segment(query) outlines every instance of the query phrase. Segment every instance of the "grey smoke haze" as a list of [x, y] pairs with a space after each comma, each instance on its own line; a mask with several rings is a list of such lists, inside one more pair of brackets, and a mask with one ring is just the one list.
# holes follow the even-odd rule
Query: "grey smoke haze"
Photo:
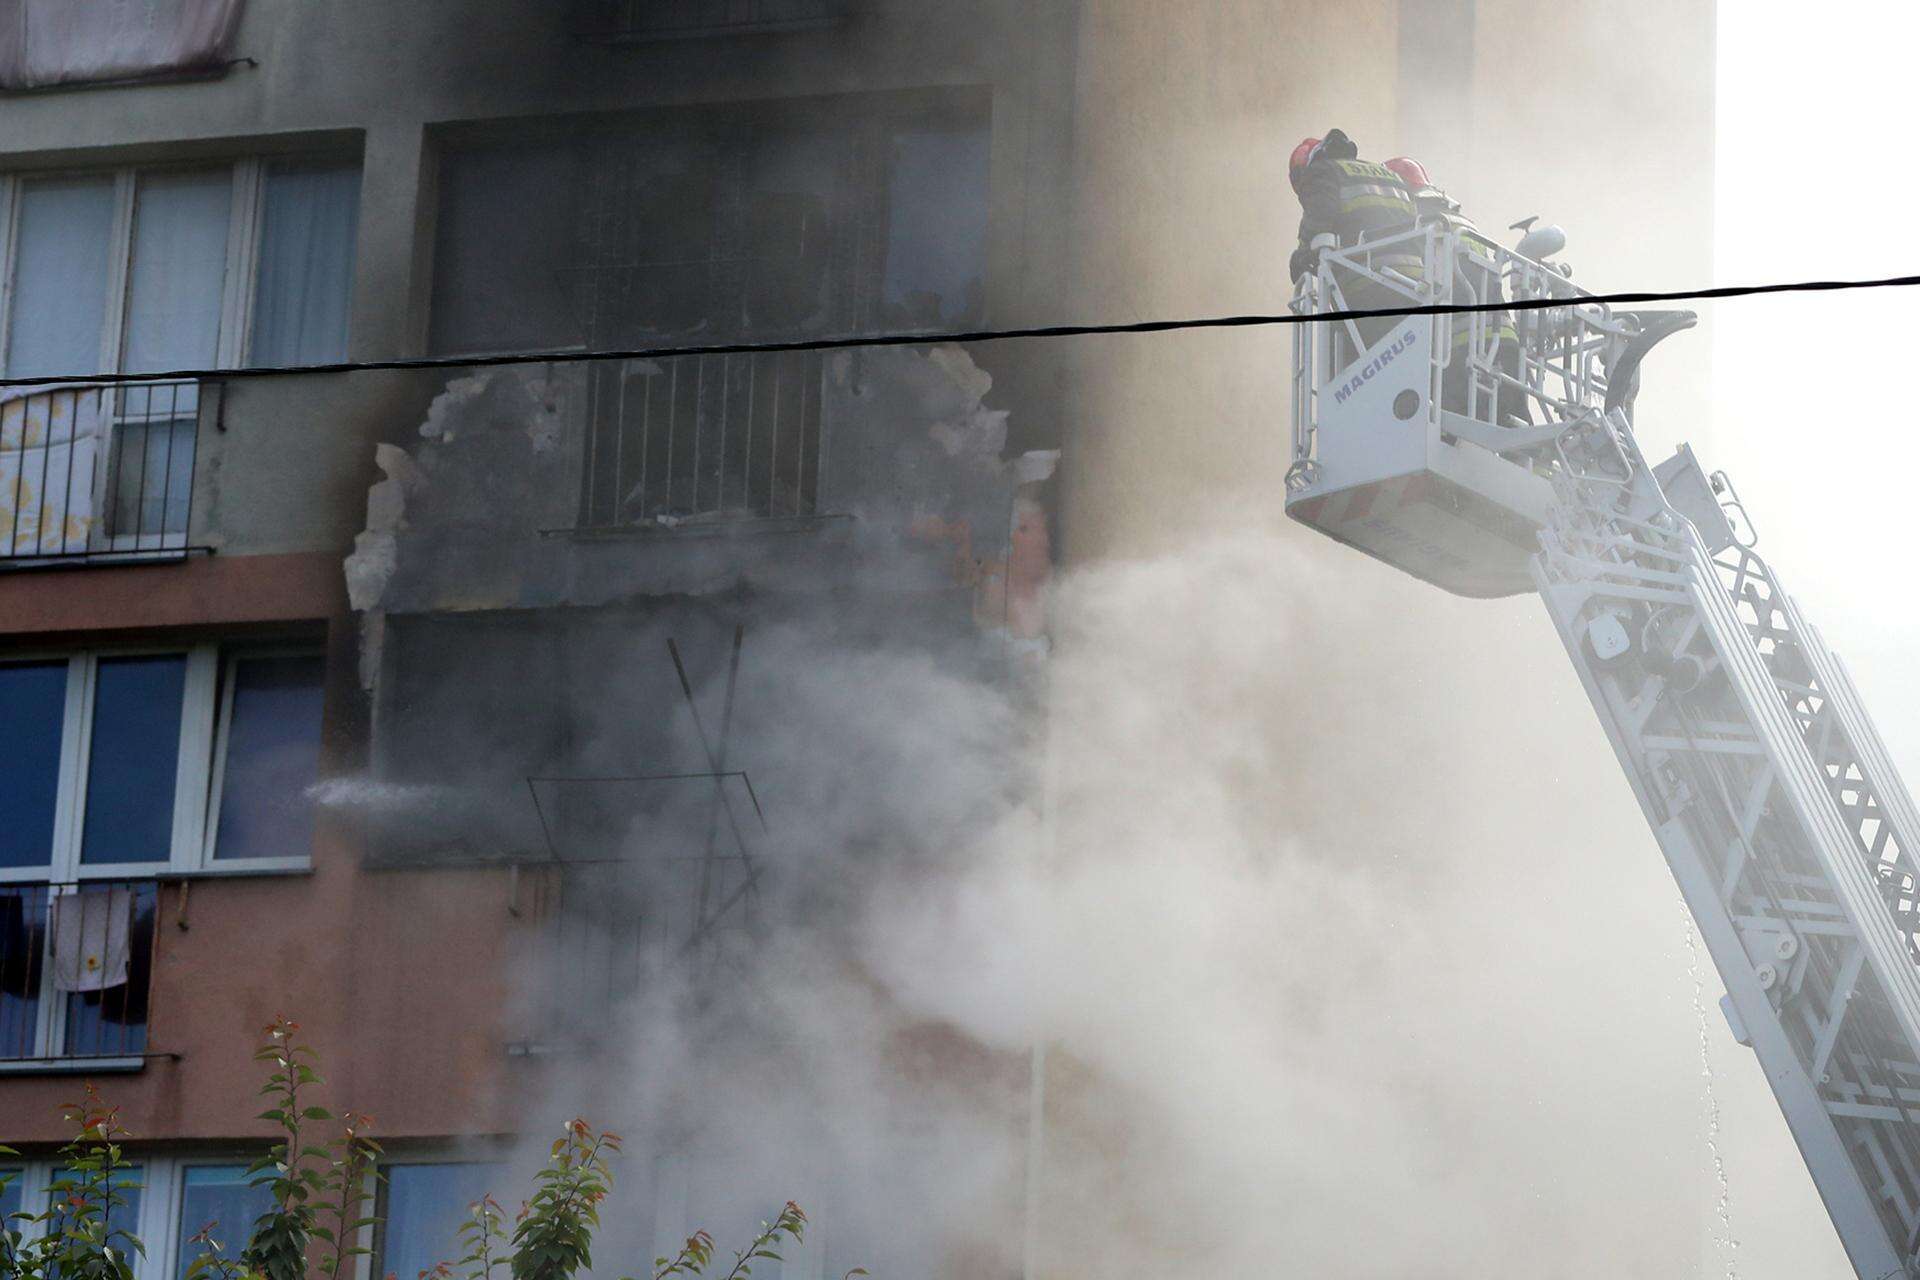
[[1586, 711], [1572, 682], [1512, 687], [1517, 654], [1553, 652], [1545, 620], [1499, 605], [1505, 651], [1452, 652], [1482, 621], [1462, 602], [1407, 595], [1384, 570], [1316, 559], [1256, 516], [1239, 536], [1203, 539], [1174, 555], [1071, 573], [1057, 590], [1045, 741], [1023, 740], [1018, 692], [908, 650], [852, 645], [807, 620], [753, 635], [740, 698], [739, 760], [766, 792], [770, 877], [727, 980], [699, 992], [662, 980], [628, 1008], [631, 1050], [608, 1075], [564, 1080], [551, 1112], [586, 1110], [629, 1132], [634, 1247], [653, 1244], [652, 1156], [694, 1151], [690, 1219], [736, 1232], [794, 1194], [821, 1216], [832, 1264], [923, 1275], [928, 1254], [968, 1260], [951, 1274], [1005, 1274], [1018, 1268], [1028, 1047], [1049, 1045], [1049, 1131], [1041, 1189], [1043, 1258], [1073, 1274], [1148, 1275], [1250, 1268], [1312, 1275], [1681, 1274], [1718, 1269], [1706, 1254], [1714, 1194], [1682, 914], [1649, 839], [1619, 840], [1639, 820], [1594, 731], [1561, 737]]

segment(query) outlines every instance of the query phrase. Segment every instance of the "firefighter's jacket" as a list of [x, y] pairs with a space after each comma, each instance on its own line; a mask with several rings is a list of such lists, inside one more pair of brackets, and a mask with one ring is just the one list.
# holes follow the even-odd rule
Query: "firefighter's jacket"
[[1354, 158], [1336, 158], [1323, 152], [1306, 165], [1296, 189], [1302, 206], [1298, 245], [1291, 264], [1294, 279], [1312, 269], [1311, 242], [1320, 234], [1331, 234], [1343, 248], [1414, 229], [1417, 215], [1411, 194], [1398, 176], [1381, 164]]

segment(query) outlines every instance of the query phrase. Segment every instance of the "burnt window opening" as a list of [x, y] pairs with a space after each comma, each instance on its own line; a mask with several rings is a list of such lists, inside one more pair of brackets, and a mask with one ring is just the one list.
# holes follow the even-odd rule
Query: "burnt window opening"
[[847, 16], [848, 0], [574, 0], [574, 30], [585, 40], [618, 43], [819, 29], [837, 24]]
[[[449, 146], [443, 153], [432, 331], [436, 353], [459, 354], [791, 339], [881, 328], [947, 329], [983, 320], [988, 219], [986, 102], [977, 96], [963, 107], [861, 97], [798, 105], [688, 109], [551, 133]], [[582, 527], [608, 528], [702, 520], [820, 515], [824, 354], [807, 352], [611, 363], [593, 371], [580, 509]]]

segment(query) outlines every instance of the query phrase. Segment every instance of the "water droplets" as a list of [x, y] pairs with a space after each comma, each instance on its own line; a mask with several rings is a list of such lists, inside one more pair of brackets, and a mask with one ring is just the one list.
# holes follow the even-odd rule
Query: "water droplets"
[[1729, 1280], [1738, 1280], [1737, 1253], [1739, 1246], [1732, 1229], [1730, 1184], [1723, 1155], [1720, 1149], [1721, 1113], [1714, 1084], [1710, 1050], [1710, 1035], [1699, 941], [1691, 915], [1682, 901], [1683, 936], [1686, 947], [1693, 1008], [1696, 1022], [1707, 1146], [1716, 1185], [1713, 1230], [1714, 1249], [1722, 1263], [1722, 1274]]

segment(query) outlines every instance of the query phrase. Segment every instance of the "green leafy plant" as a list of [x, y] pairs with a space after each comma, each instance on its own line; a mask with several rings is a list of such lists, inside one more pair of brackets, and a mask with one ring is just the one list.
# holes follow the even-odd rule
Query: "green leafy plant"
[[[376, 1220], [369, 1207], [383, 1151], [363, 1113], [334, 1114], [312, 1101], [312, 1091], [323, 1084], [312, 1049], [298, 1041], [298, 1023], [276, 1017], [254, 1057], [269, 1069], [260, 1093], [270, 1102], [257, 1118], [274, 1122], [281, 1136], [246, 1172], [253, 1185], [268, 1190], [273, 1205], [255, 1221], [236, 1257], [221, 1243], [219, 1223], [208, 1223], [183, 1244], [194, 1253], [183, 1280], [346, 1280], [365, 1247], [356, 1243]], [[81, 1101], [63, 1109], [75, 1135], [62, 1147], [43, 1212], [14, 1214], [0, 1223], [0, 1280], [134, 1280], [134, 1258], [145, 1256], [142, 1241], [119, 1225], [133, 1188], [118, 1109], [105, 1103], [90, 1084]], [[594, 1236], [600, 1228], [600, 1207], [613, 1190], [612, 1158], [621, 1152], [622, 1138], [575, 1118], [551, 1145], [547, 1162], [509, 1230], [505, 1211], [490, 1193], [471, 1203], [457, 1239], [463, 1256], [420, 1273], [420, 1280], [571, 1280], [591, 1267]], [[714, 1280], [751, 1280], [755, 1263], [779, 1260], [787, 1242], [800, 1243], [809, 1221], [798, 1205], [789, 1201]], [[690, 1235], [676, 1256], [655, 1258], [647, 1280], [706, 1277], [714, 1266], [716, 1241], [703, 1229]], [[315, 1141], [316, 1126], [337, 1126], [330, 1135]], [[0, 1145], [0, 1158], [19, 1154]], [[13, 1175], [0, 1174], [0, 1193]], [[857, 1267], [844, 1280], [868, 1274]]]
[[145, 1255], [142, 1241], [116, 1223], [116, 1211], [127, 1208], [126, 1190], [133, 1190], [121, 1141], [127, 1136], [119, 1121], [118, 1109], [104, 1103], [90, 1084], [81, 1101], [62, 1108], [65, 1118], [76, 1127], [75, 1135], [61, 1148], [61, 1169], [47, 1189], [47, 1208], [37, 1215], [18, 1214], [0, 1235], [0, 1277], [16, 1280], [133, 1280], [133, 1257]]
[[325, 1108], [304, 1102], [302, 1092], [323, 1082], [312, 1064], [313, 1051], [295, 1040], [298, 1024], [279, 1016], [265, 1030], [266, 1040], [253, 1056], [269, 1066], [269, 1074], [260, 1091], [271, 1103], [257, 1118], [276, 1122], [283, 1136], [247, 1171], [254, 1185], [269, 1189], [274, 1206], [256, 1221], [241, 1260], [247, 1271], [267, 1280], [306, 1280], [307, 1251], [318, 1224], [315, 1200], [329, 1189], [321, 1171], [333, 1157], [326, 1147], [302, 1143], [306, 1123], [332, 1121], [334, 1117]]
[[511, 1238], [513, 1252], [509, 1263], [512, 1280], [566, 1280], [591, 1265], [592, 1236], [600, 1224], [598, 1207], [611, 1191], [612, 1175], [607, 1157], [620, 1151], [621, 1140], [617, 1134], [595, 1131], [582, 1119], [574, 1119], [550, 1148], [548, 1166], [535, 1175], [535, 1191], [522, 1210]]

